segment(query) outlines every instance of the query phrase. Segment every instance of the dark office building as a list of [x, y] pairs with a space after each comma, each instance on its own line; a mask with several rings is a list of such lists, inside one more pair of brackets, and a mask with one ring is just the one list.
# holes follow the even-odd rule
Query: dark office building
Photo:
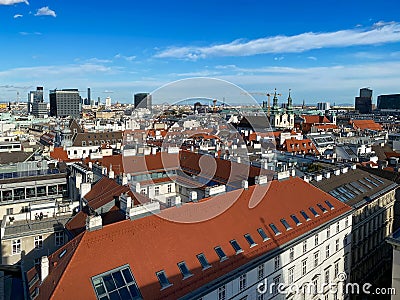
[[65, 117], [70, 116], [76, 118], [80, 118], [81, 108], [81, 98], [78, 89], [65, 89], [61, 90], [50, 90], [50, 116], [61, 117]]
[[134, 95], [134, 102], [135, 108], [143, 108], [151, 110], [152, 108], [152, 98], [150, 94], [148, 93], [138, 93]]
[[378, 96], [377, 103], [377, 108], [383, 110], [400, 110], [400, 94], [391, 94], [387, 95], [382, 95]]
[[44, 102], [43, 91], [43, 87], [38, 87], [37, 86], [36, 91], [30, 91], [28, 95], [28, 103], [27, 107], [28, 111], [28, 114], [31, 114], [33, 109], [33, 104], [34, 102], [38, 102], [42, 103]]
[[360, 96], [356, 97], [355, 98], [355, 110], [359, 111], [360, 114], [370, 114], [372, 111], [372, 90], [368, 88], [364, 88], [360, 89]]

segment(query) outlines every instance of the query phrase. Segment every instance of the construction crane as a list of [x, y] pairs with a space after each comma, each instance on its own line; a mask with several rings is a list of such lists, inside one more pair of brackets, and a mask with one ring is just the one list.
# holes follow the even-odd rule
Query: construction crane
[[[269, 118], [270, 114], [270, 97], [275, 95], [276, 93], [276, 96], [282, 96], [282, 94], [276, 92], [276, 87], [275, 90], [273, 93], [255, 92], [243, 92], [242, 94], [259, 95], [263, 96], [267, 96], [268, 97], [267, 108], [267, 115]], [[265, 108], [264, 101], [263, 102], [263, 108]]]

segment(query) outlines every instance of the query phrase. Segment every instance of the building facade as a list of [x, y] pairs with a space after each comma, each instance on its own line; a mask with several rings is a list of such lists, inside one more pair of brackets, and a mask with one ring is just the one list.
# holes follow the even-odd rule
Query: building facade
[[81, 98], [77, 89], [64, 89], [62, 90], [51, 90], [49, 95], [50, 99], [50, 116], [59, 117], [66, 117], [70, 116], [75, 118], [79, 118], [81, 113]]
[[360, 89], [360, 95], [357, 97], [355, 97], [355, 110], [358, 110], [360, 114], [370, 114], [372, 111], [372, 90], [368, 88], [364, 88]]

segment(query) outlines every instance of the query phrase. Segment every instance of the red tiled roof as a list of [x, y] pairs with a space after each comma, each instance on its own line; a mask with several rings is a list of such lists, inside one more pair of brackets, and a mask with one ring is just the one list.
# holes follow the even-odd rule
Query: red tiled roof
[[50, 157], [54, 159], [56, 159], [60, 161], [67, 161], [69, 160], [68, 155], [66, 150], [65, 150], [61, 147], [54, 147], [54, 149], [51, 153], [50, 151]]
[[337, 129], [338, 127], [337, 125], [333, 124], [320, 124], [318, 125], [314, 125], [313, 127], [317, 129], [322, 130]]
[[[181, 207], [163, 210], [159, 215], [181, 221], [206, 218], [203, 222], [191, 223], [183, 223], [173, 222], [155, 215], [132, 221], [128, 220], [105, 226], [100, 230], [85, 232], [64, 246], [69, 248], [68, 253], [73, 252], [69, 257], [58, 259], [59, 251], [49, 257], [51, 267], [49, 275], [41, 284], [38, 299], [47, 299], [51, 296], [55, 299], [97, 299], [90, 279], [94, 276], [124, 265], [129, 264], [144, 299], [175, 299], [187, 294], [268, 252], [350, 211], [350, 207], [324, 192], [298, 178], [291, 178], [285, 181], [273, 181], [267, 193], [267, 186], [253, 186], [246, 190], [237, 190], [197, 203], [188, 204]], [[301, 219], [300, 210], [307, 210], [312, 206], [321, 214], [318, 218], [309, 213], [311, 220], [298, 226], [291, 220], [290, 215], [295, 214]], [[161, 291], [155, 273], [163, 269], [173, 285]], [[185, 261], [193, 276], [184, 281], [176, 264], [181, 261]], [[204, 253], [212, 267], [203, 271], [196, 257], [200, 253]], [[214, 250], [215, 246], [221, 246], [229, 259], [221, 263]], [[329, 200], [335, 208], [323, 214], [317, 206], [318, 202], [326, 207], [325, 200]], [[245, 251], [238, 255], [228, 242], [234, 238]], [[258, 245], [251, 249], [243, 236], [249, 232]], [[257, 228], [263, 228], [271, 238], [264, 243], [257, 232]], [[272, 222], [283, 233], [275, 237], [269, 226]], [[263, 200], [256, 206], [249, 209], [249, 202], [252, 197]], [[286, 219], [293, 229], [287, 232], [279, 220]], [[207, 218], [207, 213], [222, 211], [216, 217]], [[28, 273], [28, 281], [34, 276], [35, 271], [31, 269]]]
[[331, 123], [329, 119], [325, 116], [315, 115], [303, 115], [300, 117], [304, 119], [304, 123], [318, 124], [323, 123]]
[[[310, 139], [305, 139], [299, 140], [292, 137], [291, 139], [286, 139], [284, 143], [284, 147], [285, 151], [297, 153], [298, 152], [302, 153], [304, 150], [304, 153], [315, 153], [313, 152], [314, 150], [317, 155], [319, 153], [316, 148], [314, 144], [312, 143]], [[306, 146], [302, 145], [305, 143]]]
[[370, 119], [371, 120], [352, 120], [351, 119], [350, 124], [352, 124], [354, 129], [366, 130], [367, 129], [379, 131], [383, 130], [382, 126], [379, 124]]

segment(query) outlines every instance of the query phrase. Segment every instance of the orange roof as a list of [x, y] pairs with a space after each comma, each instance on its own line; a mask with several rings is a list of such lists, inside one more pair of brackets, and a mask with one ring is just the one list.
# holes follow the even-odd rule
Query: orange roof
[[371, 119], [367, 120], [352, 120], [351, 119], [350, 124], [352, 124], [354, 129], [366, 130], [366, 129], [379, 131], [383, 130], [382, 126]]
[[338, 127], [337, 125], [333, 124], [321, 124], [317, 125], [314, 125], [314, 128], [321, 130], [337, 129]]
[[[246, 190], [240, 189], [202, 201], [164, 210], [158, 214], [132, 221], [128, 220], [112, 224], [95, 231], [86, 231], [68, 243], [49, 258], [50, 270], [48, 277], [42, 282], [32, 286], [30, 292], [39, 287], [39, 299], [97, 299], [91, 281], [92, 277], [124, 265], [129, 265], [144, 299], [175, 299], [183, 296], [267, 253], [346, 213], [350, 213], [351, 208], [328, 194], [298, 178], [291, 178], [284, 181], [273, 181], [270, 186], [253, 186]], [[161, 290], [156, 275], [159, 270], [164, 270], [172, 286]], [[193, 276], [184, 280], [176, 264], [184, 260]], [[212, 267], [203, 271], [196, 257], [200, 253], [204, 253]], [[220, 245], [229, 258], [222, 263], [213, 249]], [[235, 239], [244, 251], [238, 255], [228, 242]], [[271, 238], [264, 243], [256, 231], [261, 227]], [[250, 248], [244, 237], [248, 232], [258, 245]], [[173, 222], [158, 216], [171, 217], [178, 221], [198, 220], [195, 224]], [[283, 233], [275, 237], [269, 226], [272, 222]], [[297, 226], [289, 216], [294, 213], [304, 223]], [[279, 220], [284, 219], [294, 228], [288, 232]], [[307, 211], [311, 220], [307, 222], [300, 215], [301, 210]], [[252, 197], [262, 201], [256, 206], [249, 208]], [[321, 215], [316, 217], [309, 211], [309, 207], [314, 207]], [[28, 273], [28, 283], [37, 271], [32, 268]], [[323, 214], [316, 204], [322, 204], [329, 211]], [[329, 210], [324, 200], [329, 200], [335, 209]], [[206, 214], [218, 211], [222, 212], [211, 218]], [[61, 259], [59, 255], [65, 248], [66, 252]]]
[[56, 159], [60, 161], [67, 161], [69, 160], [68, 156], [67, 151], [62, 148], [64, 147], [54, 147], [53, 151], [51, 152], [50, 153], [50, 157], [54, 159]]
[[320, 124], [321, 123], [331, 123], [329, 119], [325, 116], [315, 115], [303, 115], [300, 117], [304, 119], [304, 123]]
[[297, 152], [312, 153], [318, 154], [319, 153], [316, 148], [314, 144], [312, 143], [310, 139], [305, 139], [299, 140], [292, 137], [291, 139], [286, 139], [284, 143], [284, 150], [291, 153], [292, 152], [296, 153]]

